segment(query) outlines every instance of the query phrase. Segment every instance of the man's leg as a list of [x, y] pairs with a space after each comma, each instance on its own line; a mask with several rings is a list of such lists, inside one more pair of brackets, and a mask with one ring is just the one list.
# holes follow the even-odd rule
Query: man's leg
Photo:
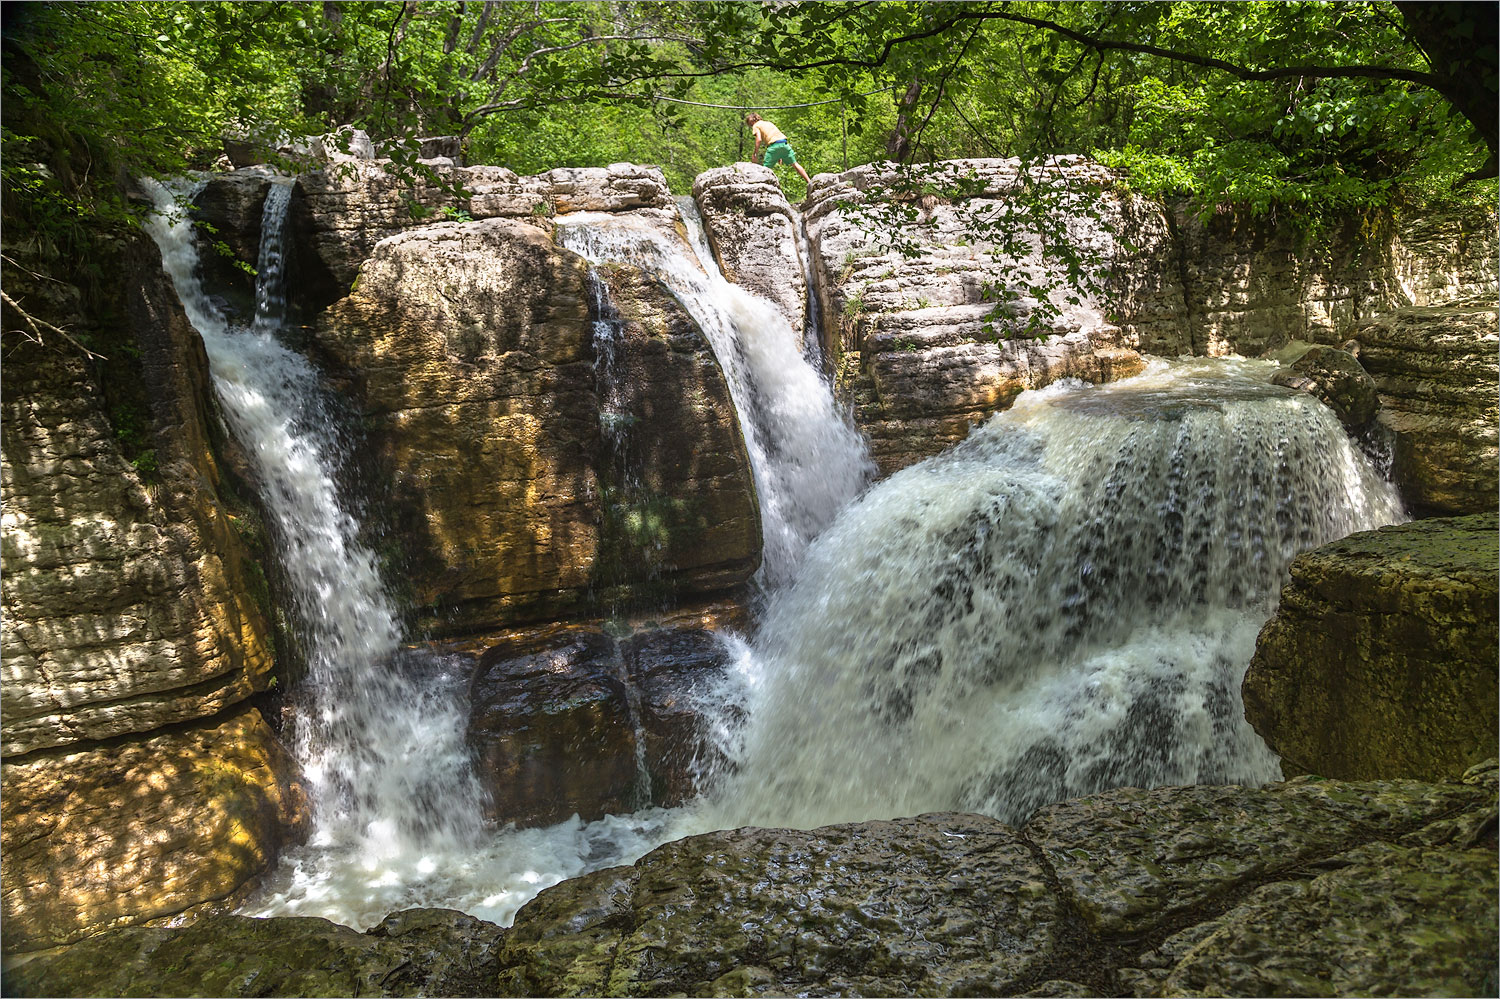
[[807, 171], [802, 166], [800, 163], [794, 162], [793, 165], [802, 177], [804, 181], [810, 183], [810, 177]]

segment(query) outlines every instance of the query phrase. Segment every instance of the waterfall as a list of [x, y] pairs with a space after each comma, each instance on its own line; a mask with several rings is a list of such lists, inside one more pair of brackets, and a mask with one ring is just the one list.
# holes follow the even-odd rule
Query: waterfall
[[311, 365], [276, 339], [285, 300], [281, 263], [290, 184], [274, 184], [266, 200], [254, 322], [246, 328], [218, 312], [200, 284], [191, 222], [178, 210], [176, 195], [148, 180], [158, 211], [147, 224], [189, 318], [205, 344], [217, 393], [233, 433], [251, 458], [307, 658], [307, 677], [297, 686], [286, 734], [309, 786], [314, 827], [308, 845], [291, 851], [249, 910], [252, 914], [295, 913], [324, 915], [350, 923], [372, 922], [401, 905], [432, 904], [454, 897], [453, 869], [465, 866], [483, 828], [480, 793], [469, 769], [462, 695], [468, 672], [441, 658], [399, 649], [401, 629], [371, 551], [358, 541], [358, 526], [339, 498], [333, 474], [345, 453]]
[[682, 241], [638, 220], [601, 213], [581, 213], [558, 219], [557, 240], [593, 263], [618, 262], [636, 264], [658, 275], [701, 327], [721, 365], [740, 421], [761, 506], [764, 543], [761, 581], [768, 589], [790, 580], [805, 548], [867, 483], [875, 470], [862, 437], [837, 406], [827, 385], [801, 355], [795, 332], [774, 305], [725, 280], [711, 256], [693, 200], [679, 199], [679, 212], [696, 250], [697, 259]]
[[753, 646], [736, 761], [692, 826], [811, 825], [950, 809], [980, 811], [1017, 823], [1042, 804], [1115, 786], [1178, 783], [1261, 783], [1277, 776], [1276, 760], [1244, 720], [1238, 689], [1259, 629], [1274, 608], [1291, 559], [1302, 550], [1403, 518], [1398, 499], [1320, 402], [1268, 384], [1269, 362], [1165, 362], [1132, 380], [1098, 388], [1071, 384], [1025, 394], [950, 452], [903, 471], [872, 489], [811, 547], [796, 583], [774, 596]]

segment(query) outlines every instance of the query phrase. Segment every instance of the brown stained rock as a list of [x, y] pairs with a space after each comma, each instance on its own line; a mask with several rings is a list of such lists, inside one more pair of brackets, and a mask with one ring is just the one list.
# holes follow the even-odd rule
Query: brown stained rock
[[722, 591], [747, 579], [759, 563], [759, 520], [748, 461], [723, 376], [702, 333], [664, 288], [627, 267], [610, 271], [624, 324], [617, 372], [629, 418], [629, 469], [634, 491], [625, 496], [601, 429], [601, 388], [596, 365], [589, 265], [534, 226], [505, 219], [433, 225], [389, 238], [365, 265], [358, 290], [326, 311], [317, 324], [316, 344], [337, 363], [362, 414], [373, 457], [391, 483], [394, 526], [407, 554], [406, 579], [414, 604], [427, 610], [422, 624], [440, 634], [471, 632], [527, 621], [566, 618], [621, 594]]
[[224, 719], [146, 738], [69, 751], [53, 751], [5, 761], [3, 768], [3, 856], [4, 944], [7, 952], [65, 944], [110, 926], [137, 924], [227, 896], [272, 863], [280, 847], [299, 832], [307, 818], [302, 789], [287, 776], [294, 769], [257, 709], [243, 708]]
[[577, 813], [586, 821], [634, 810], [641, 802], [635, 725], [614, 640], [599, 633], [581, 633], [534, 654], [513, 658], [487, 654], [479, 659], [470, 688], [471, 711], [467, 739], [474, 752], [476, 773], [489, 798], [487, 811], [493, 821], [526, 827], [555, 824]]
[[661, 807], [675, 807], [694, 797], [703, 787], [702, 778], [724, 762], [707, 728], [709, 717], [722, 706], [715, 693], [723, 684], [729, 663], [727, 649], [716, 635], [701, 629], [661, 629], [633, 636], [623, 642], [621, 650], [629, 683], [635, 687], [653, 802]]
[[528, 826], [553, 824], [577, 813], [586, 820], [626, 813], [644, 805], [677, 806], [697, 794], [705, 769], [719, 760], [706, 727], [706, 709], [718, 706], [712, 694], [725, 677], [729, 656], [711, 632], [691, 627], [648, 628], [623, 640], [581, 625], [533, 639], [520, 636], [496, 643], [480, 657], [471, 683], [468, 739], [475, 753], [477, 775], [490, 796], [489, 813], [492, 821]]
[[799, 338], [805, 328], [807, 290], [792, 209], [769, 167], [748, 163], [738, 163], [706, 171], [695, 178], [692, 193], [702, 214], [712, 248], [726, 278], [775, 303]]
[[1496, 384], [1500, 382], [1500, 336], [1494, 299], [1482, 303], [1402, 309], [1360, 326], [1353, 334], [1359, 349], [1359, 362], [1372, 375], [1382, 406], [1379, 421], [1394, 437], [1394, 476], [1408, 507], [1423, 515], [1469, 514], [1495, 510], [1500, 461], [1497, 432], [1500, 421]]
[[1497, 599], [1497, 564], [1500, 560], [1496, 513], [1459, 518], [1419, 521], [1358, 534], [1297, 557], [1276, 614], [1262, 631], [1242, 688], [1247, 718], [1282, 760], [1287, 773], [1308, 772], [1347, 779], [1438, 778], [1493, 755], [1497, 737], [1496, 700]]
[[[111, 425], [106, 401], [84, 363], [74, 355], [24, 344], [6, 355], [2, 475], [5, 495], [3, 677], [0, 693], [5, 753], [12, 754], [132, 733], [212, 714], [270, 685], [272, 666], [264, 578], [247, 557], [219, 491], [221, 475], [210, 439], [215, 422], [206, 357], [162, 273], [155, 248], [142, 242], [124, 286], [133, 289], [124, 304], [141, 357], [131, 377], [144, 382], [147, 413], [136, 413], [130, 423]], [[155, 466], [144, 474], [125, 459], [120, 440], [129, 433]]]

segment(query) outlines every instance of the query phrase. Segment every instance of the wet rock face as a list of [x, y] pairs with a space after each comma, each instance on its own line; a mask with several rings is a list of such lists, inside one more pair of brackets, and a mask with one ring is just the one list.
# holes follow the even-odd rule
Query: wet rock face
[[1497, 429], [1500, 424], [1496, 385], [1500, 380], [1500, 342], [1494, 300], [1466, 305], [1401, 309], [1360, 326], [1352, 335], [1359, 348], [1359, 363], [1371, 374], [1382, 405], [1379, 421], [1394, 437], [1394, 477], [1409, 508], [1420, 515], [1451, 515], [1494, 511], [1500, 464]]
[[693, 628], [652, 629], [621, 640], [592, 629], [571, 628], [548, 640], [536, 651], [520, 652], [517, 642], [498, 645], [479, 657], [470, 689], [471, 713], [467, 737], [474, 750], [477, 776], [488, 793], [490, 819], [523, 827], [555, 824], [577, 812], [586, 822], [650, 805], [677, 806], [699, 791], [698, 776], [717, 756], [704, 724], [702, 707], [725, 675], [728, 655], [713, 633]]
[[354, 996], [439, 996], [486, 995], [495, 973], [494, 946], [503, 929], [451, 909], [417, 909], [394, 914], [366, 934], [316, 917], [255, 918], [225, 915], [204, 919], [183, 930], [137, 928], [113, 932], [64, 954], [61, 960], [25, 967], [8, 977], [7, 985], [35, 995], [81, 995], [76, 982], [95, 981], [94, 995], [126, 995], [150, 982], [149, 991], [156, 995], [282, 996], [327, 997]]
[[245, 707], [217, 724], [209, 722], [146, 738], [10, 758], [3, 764], [3, 852], [4, 944], [7, 952], [57, 946], [112, 925], [129, 925], [178, 913], [192, 906], [225, 898], [271, 864], [282, 844], [299, 833], [307, 819], [303, 791], [288, 777], [295, 769], [257, 710]]
[[1274, 383], [1308, 392], [1331, 408], [1345, 427], [1356, 431], [1367, 426], [1374, 417], [1380, 405], [1375, 382], [1352, 354], [1335, 348], [1315, 346], [1308, 350], [1285, 371], [1278, 371], [1272, 379]]
[[641, 806], [634, 725], [613, 641], [602, 633], [578, 635], [553, 648], [511, 659], [488, 654], [479, 661], [470, 689], [471, 713], [467, 737], [475, 752], [475, 769], [489, 796], [489, 818], [499, 823], [513, 822], [522, 827], [555, 824], [576, 813], [589, 822], [609, 813], [625, 814]]
[[1282, 760], [1287, 773], [1312, 773], [1348, 779], [1408, 777], [1429, 779], [1492, 755], [1496, 741], [1496, 607], [1500, 597], [1496, 513], [1461, 518], [1424, 520], [1359, 534], [1297, 557], [1276, 614], [1262, 631], [1242, 688], [1247, 718]]
[[1491, 994], [1496, 980], [1496, 773], [1493, 761], [1452, 783], [1296, 781], [1260, 789], [1229, 787], [1123, 789], [1046, 807], [1019, 831], [978, 815], [946, 814], [795, 830], [740, 829], [695, 836], [660, 847], [633, 865], [602, 870], [556, 885], [522, 908], [509, 931], [432, 909], [398, 913], [366, 935], [316, 919], [211, 917], [186, 930], [127, 930], [108, 933], [13, 971], [6, 983], [18, 995], [178, 994], [185, 968], [203, 976], [197, 990], [227, 995], [358, 994], [539, 995], [1252, 995]]
[[795, 332], [805, 329], [807, 290], [792, 209], [769, 167], [748, 163], [738, 163], [704, 172], [694, 179], [692, 194], [699, 205], [714, 254], [726, 278], [775, 303]]
[[[426, 610], [422, 624], [440, 634], [471, 633], [511, 622], [576, 617], [591, 601], [641, 589], [655, 595], [722, 590], [746, 580], [759, 563], [759, 522], [749, 464], [723, 376], [702, 333], [668, 293], [630, 268], [616, 269], [609, 277], [619, 309], [615, 366], [619, 412], [608, 413], [594, 325], [597, 292], [586, 263], [535, 226], [505, 219], [433, 225], [389, 238], [364, 266], [358, 290], [319, 317], [315, 343], [334, 363], [364, 420], [370, 451], [391, 491], [395, 536], [402, 538], [411, 603]], [[624, 456], [602, 431], [606, 414], [627, 427]]]

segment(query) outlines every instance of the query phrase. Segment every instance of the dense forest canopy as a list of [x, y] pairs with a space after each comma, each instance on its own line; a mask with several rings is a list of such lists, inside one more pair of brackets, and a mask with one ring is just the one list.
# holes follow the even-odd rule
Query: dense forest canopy
[[[1283, 212], [1307, 220], [1332, 212], [1393, 211], [1455, 198], [1492, 204], [1496, 169], [1496, 5], [1357, 2], [1216, 3], [898, 2], [471, 2], [444, 0], [321, 2], [121, 2], [7, 4], [3, 43], [5, 217], [65, 248], [78, 232], [126, 215], [120, 182], [127, 173], [164, 175], [213, 165], [228, 134], [268, 137], [322, 133], [345, 123], [364, 129], [399, 163], [414, 161], [416, 136], [460, 134], [470, 162], [503, 164], [519, 172], [624, 161], [658, 164], [679, 192], [703, 169], [749, 156], [741, 109], [759, 109], [791, 135], [800, 160], [815, 174], [886, 158], [916, 163], [955, 157], [1083, 153], [1128, 171], [1132, 186], [1149, 194], [1190, 196], [1201, 211]], [[802, 181], [787, 173], [788, 193], [800, 197]]]

